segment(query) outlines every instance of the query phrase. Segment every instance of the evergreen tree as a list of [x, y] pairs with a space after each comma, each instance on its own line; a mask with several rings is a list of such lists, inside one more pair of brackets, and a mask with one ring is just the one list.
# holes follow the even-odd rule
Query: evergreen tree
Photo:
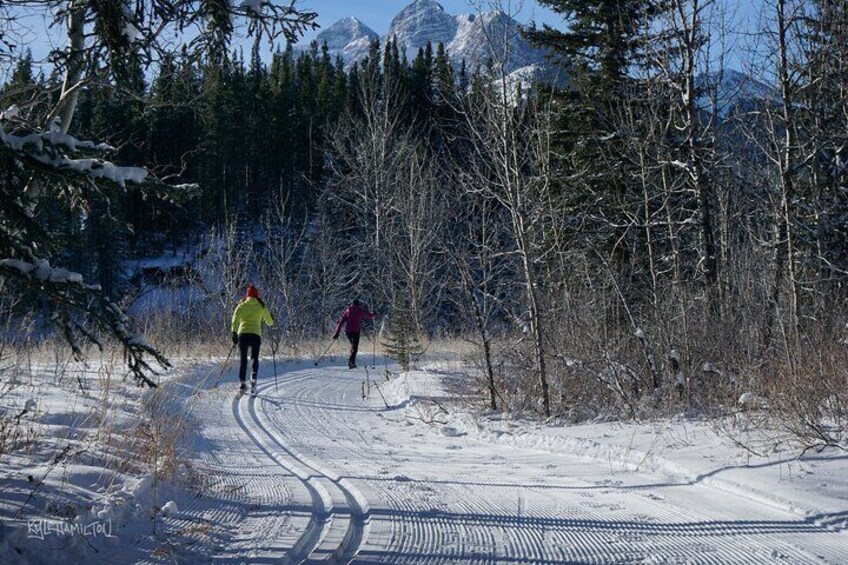
[[588, 76], [600, 89], [611, 88], [614, 95], [626, 80], [630, 67], [641, 54], [639, 37], [659, 10], [658, 2], [654, 0], [539, 0], [540, 4], [562, 15], [564, 20], [569, 22], [567, 31], [559, 30], [545, 24], [541, 30], [534, 28], [527, 32], [528, 38], [536, 44], [550, 48], [572, 73]]
[[437, 47], [435, 59], [433, 63], [433, 79], [434, 83], [433, 92], [433, 100], [442, 109], [450, 104], [456, 97], [456, 73], [453, 64], [443, 43], [439, 43]]
[[245, 91], [242, 96], [236, 94], [235, 99], [243, 101], [244, 141], [242, 147], [244, 151], [244, 162], [245, 196], [247, 203], [248, 217], [257, 222], [265, 210], [271, 193], [270, 188], [272, 183], [269, 172], [277, 167], [276, 159], [269, 151], [267, 124], [267, 116], [269, 112], [270, 93], [267, 70], [260, 58], [259, 43], [255, 42], [251, 52], [250, 64], [245, 80]]
[[458, 117], [456, 110], [458, 106], [458, 86], [455, 68], [444, 45], [440, 42], [437, 47], [436, 54], [433, 64], [432, 112], [436, 130], [440, 131], [443, 137], [451, 138], [456, 137]]
[[238, 195], [244, 184], [235, 165], [239, 139], [238, 131], [241, 123], [235, 98], [235, 86], [237, 82], [237, 66], [228, 55], [219, 63], [208, 61], [203, 71], [202, 100], [203, 125], [198, 155], [200, 172], [198, 179], [206, 195], [202, 202], [202, 217], [207, 221], [218, 224], [240, 211], [239, 207], [243, 201]]
[[[848, 93], [844, 87], [848, 82], [848, 3], [832, 0], [814, 0], [805, 22], [806, 39], [810, 64], [806, 66], [802, 95], [805, 101], [803, 105], [808, 111], [804, 126], [804, 136], [807, 140], [807, 148], [801, 152], [815, 155], [810, 164], [809, 186], [804, 195], [804, 203], [800, 208], [805, 211], [803, 221], [806, 225], [803, 230], [814, 235], [812, 240], [815, 250], [805, 255], [818, 261], [811, 267], [818, 272], [807, 277], [828, 281], [840, 281], [839, 273], [848, 272], [848, 196], [843, 188], [848, 180], [848, 169], [844, 166], [848, 144], [846, 121], [848, 114]], [[829, 300], [823, 300], [824, 308]]]
[[622, 118], [643, 115], [637, 106], [640, 100], [639, 83], [630, 77], [630, 71], [642, 58], [645, 37], [660, 7], [657, 0], [540, 0], [542, 4], [561, 14], [569, 27], [564, 31], [547, 25], [529, 30], [526, 35], [536, 45], [550, 50], [569, 73], [570, 85], [557, 98], [556, 107], [559, 111], [555, 153], [560, 156], [557, 165], [561, 170], [558, 178], [576, 178], [580, 181], [561, 191], [565, 206], [584, 219], [592, 218], [595, 224], [590, 227], [583, 224], [581, 229], [606, 234], [600, 239], [615, 243], [606, 249], [628, 280], [639, 281], [644, 265], [642, 258], [633, 256], [635, 245], [631, 240], [642, 236], [627, 227], [637, 215], [641, 187], [638, 183], [638, 164], [630, 153], [627, 136], [623, 133]]
[[412, 366], [420, 357], [423, 353], [423, 349], [419, 340], [417, 332], [417, 324], [414, 318], [414, 313], [409, 304], [409, 300], [405, 292], [396, 292], [389, 325], [389, 332], [386, 339], [383, 343], [387, 355], [398, 363], [403, 371], [409, 371]]
[[15, 62], [13, 70], [9, 80], [0, 90], [0, 100], [4, 111], [16, 105], [26, 118], [31, 116], [37, 119], [45, 114], [47, 101], [44, 86], [35, 76], [33, 68], [33, 60], [31, 52], [28, 48], [25, 53]]
[[[249, 13], [248, 35], [274, 40], [281, 37], [293, 43], [307, 29], [314, 28], [317, 14], [296, 9], [246, 10], [225, 2], [176, 2], [165, 0], [153, 3], [137, 2], [132, 9], [115, 9], [115, 2], [69, 2], [53, 23], [64, 29], [68, 49], [53, 51], [54, 78], [48, 98], [53, 103], [48, 124], [31, 116], [18, 123], [14, 134], [8, 128], [0, 144], [0, 280], [13, 280], [22, 293], [39, 296], [54, 309], [50, 315], [78, 356], [82, 356], [81, 340], [100, 345], [98, 332], [114, 337], [123, 346], [128, 366], [140, 383], [156, 386], [150, 378], [149, 357], [168, 367], [167, 359], [132, 332], [127, 316], [98, 286], [87, 283], [79, 274], [51, 266], [48, 262], [67, 258], [67, 249], [57, 242], [36, 213], [44, 203], [59, 201], [76, 213], [98, 214], [100, 204], [108, 205], [113, 215], [121, 209], [110, 204], [125, 197], [127, 184], [162, 186], [150, 178], [147, 170], [125, 167], [103, 159], [106, 147], [90, 140], [83, 141], [71, 135], [84, 83], [94, 86], [108, 81], [135, 94], [131, 100], [95, 100], [86, 119], [93, 130], [100, 126], [120, 133], [126, 143], [118, 146], [119, 157], [139, 156], [146, 134], [139, 135], [142, 113], [135, 105], [144, 91], [142, 61], [171, 50], [164, 37], [171, 38], [199, 21], [203, 21], [191, 43], [196, 50], [192, 55], [211, 54], [210, 60], [220, 60], [236, 26], [236, 19]], [[55, 7], [53, 2], [32, 2], [33, 15], [48, 17]], [[3, 16], [4, 24], [14, 27], [19, 15], [13, 10]], [[12, 113], [4, 112], [3, 120], [20, 119]], [[220, 150], [231, 138], [212, 148]], [[223, 178], [225, 187], [234, 179]], [[31, 137], [17, 137], [18, 132]]]
[[[184, 50], [180, 55], [167, 57], [160, 66], [158, 74], [152, 84], [144, 115], [148, 125], [146, 144], [146, 159], [148, 166], [160, 176], [178, 184], [192, 183], [198, 181], [198, 148], [201, 132], [201, 115], [198, 106], [201, 99], [199, 70]], [[163, 233], [174, 248], [200, 227], [202, 217], [195, 212], [202, 205], [186, 190], [175, 190], [160, 198], [150, 199], [138, 194], [131, 194], [128, 206], [130, 215], [128, 220], [133, 229], [129, 239], [134, 249], [141, 242], [147, 243], [155, 238], [144, 236]]]
[[413, 119], [428, 120], [431, 115], [431, 103], [434, 99], [433, 92], [433, 67], [432, 44], [428, 41], [425, 47], [420, 48], [409, 70], [410, 108], [410, 113]]
[[272, 168], [269, 174], [273, 176], [273, 189], [277, 194], [281, 194], [288, 198], [293, 188], [297, 159], [295, 151], [298, 140], [294, 138], [300, 121], [296, 108], [297, 92], [296, 79], [294, 71], [294, 53], [290, 46], [284, 51], [279, 51], [273, 56], [268, 78], [270, 91], [269, 112], [267, 117], [269, 144], [268, 149], [271, 154]]

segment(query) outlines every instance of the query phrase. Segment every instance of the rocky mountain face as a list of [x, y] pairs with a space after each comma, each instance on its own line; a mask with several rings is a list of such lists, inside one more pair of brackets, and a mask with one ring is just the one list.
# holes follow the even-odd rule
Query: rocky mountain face
[[447, 47], [454, 58], [475, 64], [485, 64], [488, 60], [505, 62], [507, 73], [533, 65], [543, 67], [549, 64], [543, 51], [534, 47], [522, 37], [520, 24], [502, 12], [488, 12], [478, 16], [472, 15], [457, 16], [458, 32]]
[[379, 34], [354, 17], [347, 17], [335, 23], [318, 34], [316, 38], [319, 45], [326, 43], [331, 57], [335, 59], [339, 55], [351, 66], [355, 61], [362, 60], [367, 54], [370, 43], [380, 38]]
[[469, 67], [485, 63], [489, 60], [506, 61], [504, 69], [508, 74], [524, 68], [524, 74], [535, 73], [548, 66], [544, 52], [530, 45], [519, 33], [520, 24], [502, 12], [490, 12], [480, 15], [473, 14], [451, 15], [435, 0], [416, 0], [404, 8], [395, 16], [385, 37], [381, 38], [372, 30], [355, 18], [345, 18], [320, 33], [316, 38], [320, 44], [326, 42], [332, 56], [342, 55], [348, 67], [362, 60], [367, 54], [368, 44], [375, 39], [395, 39], [410, 61], [414, 59], [420, 49], [425, 47], [428, 41], [435, 47], [439, 43], [444, 44], [457, 66], [464, 60]]
[[432, 0], [417, 0], [407, 6], [393, 19], [386, 37], [396, 40], [401, 48], [405, 49], [407, 57], [410, 61], [417, 55], [419, 48], [423, 48], [429, 40], [434, 46], [441, 42], [447, 47], [457, 34], [458, 26], [457, 18], [446, 13], [440, 4]]
[[[444, 44], [454, 62], [459, 65], [463, 60], [469, 68], [492, 61], [505, 61], [503, 69], [515, 83], [525, 85], [540, 81], [564, 85], [568, 82], [562, 70], [548, 61], [545, 51], [532, 45], [520, 35], [521, 25], [502, 11], [493, 11], [480, 14], [453, 15], [446, 12], [441, 4], [434, 0], [415, 0], [406, 6], [393, 18], [386, 36], [382, 37], [355, 17], [344, 18], [318, 34], [316, 38], [319, 44], [327, 43], [331, 57], [342, 56], [348, 68], [366, 57], [370, 44], [378, 38], [383, 44], [389, 39], [395, 40], [411, 62], [429, 41], [434, 47], [439, 43]], [[723, 115], [734, 109], [752, 104], [759, 100], [775, 98], [774, 89], [742, 73], [729, 70], [722, 75], [704, 75], [698, 80], [715, 97], [717, 110]], [[703, 108], [712, 107], [706, 94], [699, 102]]]
[[735, 112], [750, 111], [758, 107], [764, 102], [779, 103], [779, 91], [774, 87], [759, 81], [746, 74], [733, 70], [727, 69], [720, 73], [703, 74], [697, 77], [697, 86], [704, 90], [698, 100], [698, 105], [710, 113], [714, 108], [718, 116], [724, 117]]

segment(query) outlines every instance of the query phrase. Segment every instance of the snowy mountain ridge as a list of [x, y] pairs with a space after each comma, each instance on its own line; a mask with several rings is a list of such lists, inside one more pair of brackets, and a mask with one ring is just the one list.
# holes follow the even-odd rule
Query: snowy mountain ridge
[[760, 102], [769, 101], [779, 103], [779, 94], [776, 88], [753, 78], [749, 75], [735, 70], [727, 69], [720, 72], [706, 73], [697, 77], [697, 85], [704, 90], [698, 101], [699, 106], [710, 111], [714, 107], [718, 115], [724, 117], [735, 110], [749, 108]]
[[346, 64], [351, 65], [356, 61], [362, 60], [368, 54], [369, 44], [381, 38], [375, 31], [354, 17], [347, 17], [338, 21], [317, 35], [316, 40], [319, 45], [326, 44], [331, 58], [342, 57]]
[[[414, 0], [395, 15], [385, 36], [379, 34], [356, 17], [350, 16], [339, 20], [315, 36], [319, 45], [326, 43], [331, 58], [341, 56], [348, 70], [355, 64], [364, 60], [373, 41], [380, 40], [383, 44], [390, 39], [396, 41], [409, 62], [429, 43], [435, 48], [441, 42], [445, 47], [457, 67], [464, 61], [469, 68], [485, 64], [489, 61], [503, 61], [503, 70], [513, 84], [529, 85], [535, 82], [564, 84], [566, 79], [562, 70], [549, 61], [545, 51], [530, 44], [521, 34], [522, 25], [502, 11], [491, 11], [480, 14], [449, 14], [440, 3], [434, 0]], [[713, 107], [712, 99], [720, 115], [725, 116], [734, 108], [747, 106], [758, 100], [775, 99], [775, 88], [755, 80], [748, 75], [734, 70], [725, 70], [722, 74], [714, 73], [701, 75], [697, 81], [707, 89], [698, 102], [703, 109]]]
[[390, 39], [396, 41], [409, 61], [413, 60], [421, 49], [429, 42], [434, 48], [441, 42], [457, 66], [464, 60], [469, 67], [485, 64], [488, 60], [505, 61], [504, 70], [508, 74], [534, 65], [534, 69], [549, 67], [544, 51], [531, 45], [520, 34], [521, 24], [502, 12], [496, 11], [479, 14], [452, 15], [446, 12], [441, 4], [433, 0], [416, 0], [403, 8], [393, 19], [386, 35], [382, 38], [370, 28], [355, 17], [348, 17], [338, 21], [317, 35], [316, 40], [319, 44], [327, 43], [331, 57], [342, 56], [348, 69], [366, 57], [369, 44], [378, 38], [384, 43]]

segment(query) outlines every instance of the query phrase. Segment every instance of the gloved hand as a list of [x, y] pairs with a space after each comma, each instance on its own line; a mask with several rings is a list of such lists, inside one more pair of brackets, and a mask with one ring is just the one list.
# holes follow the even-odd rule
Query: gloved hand
[[233, 332], [232, 335], [232, 341], [234, 345], [238, 344], [239, 338], [238, 339], [238, 334], [235, 332]]
[[340, 334], [336, 333], [333, 335], [333, 339], [335, 340], [338, 339], [339, 335]]

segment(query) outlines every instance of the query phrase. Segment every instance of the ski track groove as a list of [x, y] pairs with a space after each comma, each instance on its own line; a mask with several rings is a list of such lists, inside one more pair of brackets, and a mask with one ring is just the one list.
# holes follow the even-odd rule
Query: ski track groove
[[[241, 510], [241, 516], [225, 521], [237, 526], [234, 532], [230, 534], [225, 554], [235, 558], [243, 556], [257, 557], [255, 547], [267, 540], [287, 539], [292, 531], [308, 530], [313, 518], [286, 511], [295, 499], [304, 499], [311, 494], [306, 486], [291, 482], [292, 473], [285, 469], [280, 473], [281, 468], [262, 451], [262, 446], [254, 442], [245, 444], [243, 436], [229, 426], [225, 434], [227, 443], [233, 448], [213, 452], [213, 458], [217, 463], [217, 468], [226, 473], [220, 485], [214, 489], [222, 499], [242, 503], [234, 508]], [[218, 415], [221, 422], [226, 421], [232, 412], [223, 408], [230, 405], [231, 395], [226, 395], [223, 402], [219, 395], [212, 395], [213, 404], [222, 407]], [[297, 498], [290, 484], [301, 486]]]
[[[192, 545], [192, 555], [230, 562], [337, 563], [411, 565], [530, 563], [539, 564], [733, 563], [806, 565], [848, 563], [848, 534], [829, 518], [808, 521], [752, 501], [750, 517], [724, 508], [733, 495], [708, 485], [643, 487], [633, 490], [621, 481], [584, 479], [583, 460], [513, 447], [498, 453], [500, 479], [488, 481], [492, 467], [490, 446], [472, 438], [458, 438], [443, 452], [427, 441], [433, 432], [412, 427], [387, 432], [392, 419], [375, 418], [386, 413], [379, 398], [361, 399], [359, 385], [365, 376], [338, 366], [297, 368], [280, 376], [278, 394], [271, 379], [263, 380], [257, 397], [234, 398], [223, 390], [207, 395], [191, 408], [206, 425], [200, 428], [204, 441], [214, 449], [200, 452], [198, 470], [212, 479], [203, 495], [183, 501], [179, 518], [161, 518], [171, 530], [207, 522], [211, 530]], [[532, 470], [560, 468], [555, 479]], [[443, 467], [453, 464], [452, 473], [445, 475]], [[664, 488], [660, 499], [651, 490]], [[415, 442], [430, 448], [419, 452]]]
[[[552, 513], [553, 503], [541, 505], [537, 499], [529, 508], [523, 524], [508, 527], [508, 523], [491, 527], [473, 528], [463, 525], [459, 526], [439, 517], [437, 512], [428, 517], [428, 508], [416, 494], [389, 488], [384, 490], [375, 487], [385, 505], [411, 518], [406, 521], [392, 520], [389, 547], [385, 549], [389, 555], [422, 556], [409, 562], [419, 563], [449, 563], [462, 556], [462, 563], [496, 563], [499, 557], [491, 555], [477, 557], [476, 552], [468, 555], [471, 548], [487, 544], [490, 552], [498, 536], [504, 541], [505, 556], [533, 562], [566, 562], [609, 563], [611, 558], [617, 563], [639, 562], [659, 550], [664, 557], [691, 563], [695, 562], [712, 563], [717, 558], [740, 563], [773, 563], [772, 551], [778, 551], [788, 563], [823, 563], [818, 557], [788, 541], [771, 542], [755, 527], [710, 527], [710, 517], [692, 510], [639, 495], [628, 495], [639, 502], [637, 509], [657, 517], [661, 524], [658, 528], [631, 527], [628, 522], [637, 522], [636, 516], [622, 516], [623, 525], [619, 531], [607, 531], [596, 525], [624, 508], [614, 502], [622, 494], [613, 487], [601, 494], [601, 498], [613, 498], [593, 508], [588, 504], [580, 504], [572, 521], [577, 526], [589, 516], [584, 531], [574, 531], [575, 527], [546, 527], [545, 519], [558, 514]], [[284, 415], [285, 425], [266, 411], [267, 416], [280, 431], [306, 444], [319, 437], [341, 438], [340, 429], [355, 430], [337, 405], [352, 396], [347, 392], [339, 393], [338, 387], [346, 382], [355, 389], [360, 381], [316, 371], [305, 371], [314, 374], [308, 379], [286, 379], [290, 402]], [[475, 497], [473, 493], [455, 492], [444, 488], [453, 511], [462, 514], [485, 514], [496, 516], [504, 510], [494, 499]], [[334, 455], [338, 459], [363, 455], [338, 438], [334, 443]], [[321, 409], [321, 404], [334, 402], [332, 391], [338, 400], [327, 409]], [[699, 523], [710, 529], [704, 532], [696, 531]], [[750, 536], [746, 543], [738, 543], [739, 536]], [[370, 447], [370, 442], [361, 442], [359, 448]], [[295, 386], [306, 382], [311, 386], [303, 388]], [[334, 427], [328, 424], [337, 416]], [[391, 563], [392, 556], [382, 562]], [[533, 493], [532, 485], [525, 490]], [[320, 456], [324, 449], [316, 449]]]
[[[177, 545], [183, 545], [186, 552], [179, 556], [179, 562], [205, 562], [211, 559], [238, 562], [265, 557], [283, 558], [283, 554], [271, 542], [278, 539], [280, 531], [303, 530], [303, 519], [285, 511], [296, 495], [289, 486], [290, 476], [270, 467], [268, 461], [254, 446], [245, 444], [241, 435], [230, 427], [220, 426], [228, 418], [219, 395], [208, 395], [195, 410], [200, 410], [209, 427], [201, 430], [202, 437], [195, 440], [200, 442], [196, 469], [200, 476], [209, 480], [196, 484], [198, 490], [180, 500], [178, 517], [159, 515], [160, 531], [169, 532], [163, 541], [144, 537], [134, 548], [140, 554], [135, 563], [160, 563], [168, 559], [172, 534], [176, 534]], [[108, 563], [127, 562], [126, 548], [116, 548], [97, 555], [90, 563]], [[210, 450], [205, 433], [220, 432], [214, 439], [214, 449]], [[180, 538], [187, 528], [196, 532]], [[157, 504], [162, 505], [168, 498], [160, 498]], [[157, 556], [155, 552], [165, 550]]]
[[[333, 504], [332, 497], [317, 477], [293, 463], [285, 460], [263, 436], [267, 434], [259, 422], [255, 421], [253, 411], [249, 410], [259, 430], [251, 429], [241, 412], [241, 398], [237, 396], [233, 401], [232, 406], [233, 414], [238, 424], [249, 438], [273, 461], [282, 468], [294, 475], [310, 492], [312, 515], [308, 526], [294, 544], [286, 557], [286, 563], [309, 563], [312, 553], [319, 550], [322, 542], [332, 530], [333, 524]], [[253, 398], [247, 397], [249, 402]], [[271, 441], [276, 441], [268, 436]]]
[[[292, 416], [287, 418], [287, 426], [281, 426], [279, 421], [274, 421], [279, 429], [286, 432], [295, 442], [305, 437], [337, 437], [339, 429], [328, 425], [331, 419], [328, 415], [320, 412], [316, 415], [316, 408], [325, 403], [328, 397], [327, 388], [338, 389], [338, 380], [329, 380], [324, 371], [308, 375], [308, 380], [313, 383], [320, 378], [323, 382], [311, 389], [303, 388], [297, 390], [291, 400]], [[431, 521], [422, 521], [414, 517], [415, 507], [408, 504], [406, 499], [396, 501], [395, 507], [408, 511], [412, 517], [411, 523], [400, 522], [400, 528], [396, 519], [391, 520], [391, 540], [401, 540], [398, 550], [401, 554], [421, 552], [422, 542], [425, 548], [424, 555], [433, 555], [439, 547], [435, 528]], [[335, 455], [340, 459], [343, 454], [349, 458], [361, 457], [361, 450], [340, 442], [335, 445], [339, 452]], [[355, 425], [351, 426], [346, 419], [342, 424], [347, 429], [356, 429]], [[287, 381], [293, 384], [305, 382], [307, 378]], [[344, 418], [348, 411], [343, 411], [339, 415]], [[347, 398], [347, 394], [342, 394], [341, 399]], [[368, 408], [360, 411], [373, 411]], [[378, 488], [377, 493], [384, 494]], [[437, 561], [425, 561], [428, 563]]]
[[[465, 549], [469, 542], [473, 547], [492, 548], [495, 536], [488, 532], [489, 528], [470, 529], [467, 525], [461, 525], [459, 531], [453, 531], [454, 526], [447, 521], [438, 517], [438, 508], [433, 518], [426, 518], [427, 509], [416, 506], [413, 502], [420, 502], [413, 493], [398, 489], [403, 495], [395, 497], [393, 492], [387, 501], [389, 505], [414, 517], [410, 524], [405, 524], [394, 538], [402, 540], [396, 551], [403, 554], [421, 553], [423, 545], [425, 555], [429, 556], [424, 563], [439, 563], [438, 553], [440, 549], [446, 559], [462, 558], [464, 562], [492, 562], [491, 557], [471, 555], [471, 561]], [[509, 537], [512, 541], [508, 554], [534, 559], [541, 559], [544, 553], [544, 539], [530, 528], [519, 527]], [[324, 383], [321, 389], [302, 389], [297, 391], [293, 408], [297, 413], [296, 422], [327, 422], [328, 418], [316, 418], [303, 409], [307, 406], [315, 405], [319, 401], [314, 397], [327, 398], [325, 394], [314, 394], [338, 383]], [[467, 498], [464, 492], [459, 496], [452, 496], [451, 499], [462, 513], [472, 514], [481, 510], [466, 501], [470, 500], [478, 505], [486, 499]], [[327, 436], [330, 431], [326, 426], [322, 426], [321, 434]], [[485, 511], [497, 512], [494, 505]], [[420, 519], [417, 515], [423, 513], [425, 517]], [[342, 393], [342, 398], [348, 396]]]
[[[261, 411], [255, 409], [257, 399], [262, 398], [258, 396], [249, 400], [250, 413], [255, 423], [286, 453], [301, 464], [313, 470], [316, 474], [325, 479], [342, 495], [346, 503], [349, 515], [347, 522], [347, 527], [341, 542], [333, 553], [333, 559], [347, 564], [356, 554], [364, 543], [368, 536], [370, 523], [370, 511], [367, 500], [353, 485], [332, 471], [298, 453], [294, 448], [286, 444], [273, 429], [272, 420], [267, 415], [265, 402], [261, 401]], [[268, 384], [259, 388], [259, 393], [272, 387]]]

